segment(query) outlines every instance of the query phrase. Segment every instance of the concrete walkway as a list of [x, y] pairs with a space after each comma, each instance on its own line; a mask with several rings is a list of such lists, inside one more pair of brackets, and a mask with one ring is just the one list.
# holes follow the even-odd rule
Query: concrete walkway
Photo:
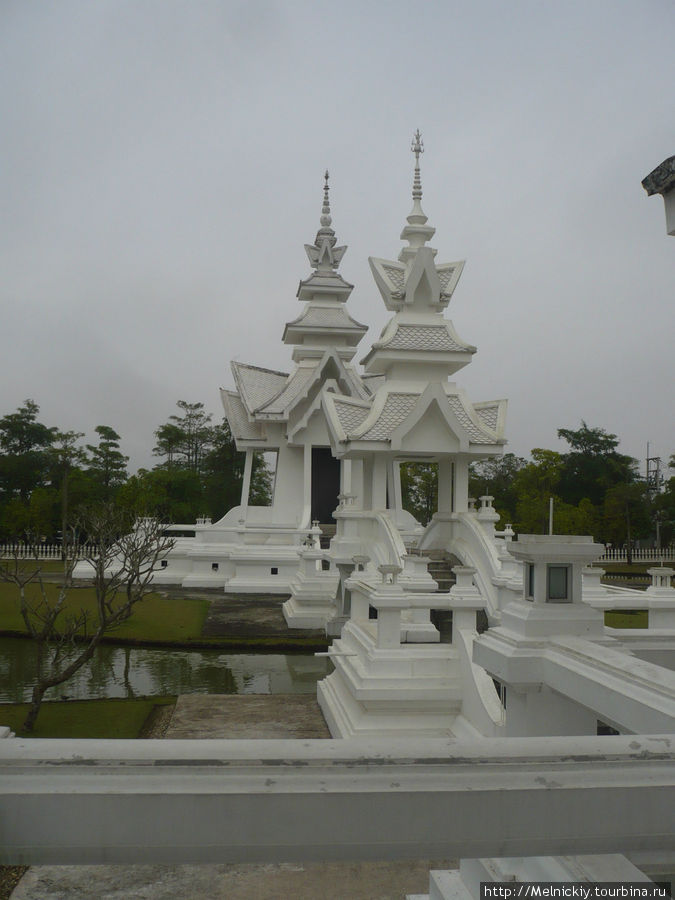
[[[427, 894], [430, 868], [456, 868], [457, 860], [417, 860], [396, 862], [245, 864], [158, 866], [37, 866], [28, 870], [11, 896], [11, 900], [204, 900], [364, 900], [403, 900], [407, 894]], [[179, 697], [165, 738], [329, 738], [330, 734], [314, 695], [210, 695], [192, 694]]]
[[11, 900], [129, 900], [136, 897], [145, 900], [287, 900], [403, 900], [408, 893], [426, 894], [429, 886], [429, 868], [449, 868], [447, 862], [418, 862], [408, 863], [321, 863], [264, 865], [258, 864], [234, 864], [199, 866], [128, 866], [36, 867], [29, 869], [11, 896]]
[[262, 738], [330, 738], [330, 734], [315, 696], [306, 694], [266, 695], [238, 695], [190, 694], [179, 697], [165, 737], [169, 739], [210, 738], [239, 739]]

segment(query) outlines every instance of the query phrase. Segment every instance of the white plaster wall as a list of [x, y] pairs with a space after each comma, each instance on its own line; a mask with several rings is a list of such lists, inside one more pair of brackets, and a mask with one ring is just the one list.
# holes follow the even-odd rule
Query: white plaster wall
[[555, 691], [543, 686], [540, 690], [521, 692], [508, 686], [506, 690], [506, 736], [585, 735], [595, 735], [597, 730], [597, 715], [579, 704], [571, 701]]
[[272, 521], [281, 524], [291, 523], [300, 526], [304, 500], [303, 491], [304, 451], [303, 447], [291, 447], [287, 445], [282, 445], [279, 450], [272, 516]]

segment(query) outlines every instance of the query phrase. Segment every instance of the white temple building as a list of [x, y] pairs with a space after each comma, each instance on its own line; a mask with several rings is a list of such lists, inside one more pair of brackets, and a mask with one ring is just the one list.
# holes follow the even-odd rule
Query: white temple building
[[[398, 563], [402, 554], [419, 540], [423, 528], [402, 508], [399, 466], [403, 461], [420, 460], [439, 464], [439, 517], [468, 512], [468, 464], [503, 452], [506, 400], [473, 403], [451, 377], [470, 362], [477, 348], [461, 339], [444, 314], [461, 274], [463, 262], [436, 264], [436, 251], [427, 245], [435, 231], [422, 210], [419, 159], [423, 147], [418, 133], [412, 146], [416, 157], [412, 209], [401, 235], [406, 244], [396, 261], [370, 258], [373, 275], [392, 318], [357, 368], [352, 361], [366, 329], [349, 314], [346, 304], [353, 288], [337, 271], [347, 247], [337, 245], [330, 214], [327, 172], [320, 226], [313, 244], [305, 247], [313, 272], [300, 285], [296, 296], [304, 304], [301, 314], [286, 324], [282, 340], [292, 346], [293, 370], [288, 373], [236, 362], [231, 363], [236, 390], [221, 390], [225, 412], [238, 449], [247, 453], [241, 503], [216, 523], [199, 522], [194, 539], [180, 539], [156, 581], [194, 586], [222, 587], [227, 592], [259, 592], [294, 593], [286, 613], [290, 626], [322, 626], [333, 617], [339, 567], [363, 551], [363, 528], [354, 524], [359, 518], [371, 521], [373, 512], [395, 546], [386, 550], [373, 548], [373, 563]], [[253, 453], [274, 452], [277, 458], [273, 501], [269, 507], [254, 507], [248, 503]], [[327, 538], [334, 533], [336, 520], [339, 524], [330, 554], [332, 574], [322, 579], [320, 590], [313, 584], [314, 610], [299, 599], [320, 563], [315, 553], [319, 528]]]

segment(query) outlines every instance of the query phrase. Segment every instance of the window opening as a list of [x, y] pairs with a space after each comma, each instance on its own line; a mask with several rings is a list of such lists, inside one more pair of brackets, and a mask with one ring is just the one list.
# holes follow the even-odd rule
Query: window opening
[[527, 567], [527, 599], [533, 602], [534, 596], [534, 564], [528, 562]]
[[561, 565], [549, 565], [547, 568], [547, 602], [571, 602], [569, 587], [569, 566]]

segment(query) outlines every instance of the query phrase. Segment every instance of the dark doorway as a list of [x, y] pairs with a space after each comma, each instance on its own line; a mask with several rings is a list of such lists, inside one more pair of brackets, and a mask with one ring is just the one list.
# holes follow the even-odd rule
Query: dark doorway
[[334, 522], [333, 513], [338, 504], [338, 496], [340, 489], [340, 462], [332, 456], [330, 448], [324, 447], [312, 447], [311, 512], [311, 518], [322, 524], [329, 524]]

